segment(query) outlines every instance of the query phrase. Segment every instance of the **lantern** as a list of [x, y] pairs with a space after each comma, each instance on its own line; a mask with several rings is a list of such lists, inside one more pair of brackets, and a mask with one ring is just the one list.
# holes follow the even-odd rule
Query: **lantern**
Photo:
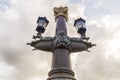
[[38, 17], [37, 23], [38, 25], [36, 29], [37, 32], [41, 34], [42, 33], [44, 33], [45, 29], [47, 26], [49, 22], [46, 18], [47, 17]]
[[74, 26], [76, 27], [77, 31], [81, 36], [85, 36], [86, 30], [85, 22], [86, 22], [84, 19], [80, 18], [74, 21]]

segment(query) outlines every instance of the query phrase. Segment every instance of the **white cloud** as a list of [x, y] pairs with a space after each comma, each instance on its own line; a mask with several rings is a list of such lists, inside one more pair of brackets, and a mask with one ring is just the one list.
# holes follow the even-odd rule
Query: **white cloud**
[[13, 66], [8, 65], [3, 62], [0, 62], [0, 79], [3, 80], [9, 80], [7, 79], [12, 80], [12, 78], [15, 79], [15, 77], [14, 77], [16, 73], [17, 72], [15, 67]]
[[114, 15], [116, 16], [112, 15], [107, 15], [105, 16], [104, 16], [103, 20], [102, 20], [104, 25], [102, 26], [106, 29], [104, 30], [108, 30], [106, 31], [112, 33], [116, 32], [117, 28], [118, 29], [120, 25], [119, 21], [120, 19], [118, 19], [116, 18], [120, 16], [118, 16]]
[[[36, 25], [36, 20], [38, 16], [46, 16], [50, 22], [48, 26], [44, 35], [45, 36], [54, 36], [55, 27], [55, 23], [52, 9], [54, 6], [67, 5], [69, 8], [69, 22], [67, 23], [68, 33], [71, 36], [79, 36], [76, 31], [76, 30], [73, 26], [73, 21], [79, 17], [82, 17], [86, 19], [87, 19], [87, 36], [90, 36], [90, 41], [97, 44], [97, 46], [93, 48], [92, 48], [90, 53], [85, 52], [74, 54], [71, 55], [72, 61], [73, 70], [76, 72], [76, 77], [77, 79], [86, 80], [119, 80], [120, 78], [119, 76], [120, 72], [119, 65], [120, 67], [120, 54], [119, 56], [120, 50], [119, 46], [120, 47], [119, 43], [120, 39], [120, 25], [119, 20], [120, 22], [120, 17], [116, 11], [116, 7], [113, 7], [114, 4], [113, 4], [111, 0], [110, 3], [98, 0], [99, 1], [85, 0], [81, 2], [83, 3], [79, 4], [81, 1], [77, 1], [78, 3], [72, 3], [68, 0], [33, 0], [19, 0], [21, 1], [15, 0], [10, 0], [9, 5], [11, 5], [11, 7], [6, 9], [6, 8], [0, 14], [0, 61], [1, 59], [0, 66], [0, 79], [5, 80], [35, 80], [46, 79], [51, 66], [51, 53], [41, 52], [43, 51], [38, 51], [32, 52], [32, 48], [28, 46], [26, 46], [26, 43], [30, 41], [32, 37], [33, 34], [36, 34], [35, 30], [37, 23]], [[102, 14], [103, 12], [102, 13], [104, 6], [107, 11], [106, 14]], [[110, 15], [109, 11], [112, 6], [113, 8], [113, 10], [111, 14]], [[102, 11], [98, 12], [93, 11], [98, 9], [102, 9]], [[6, 7], [6, 4], [5, 4], [1, 7]], [[110, 8], [105, 6], [107, 6], [107, 5], [111, 6]], [[96, 9], [95, 6], [92, 5], [96, 4]], [[87, 11], [89, 13], [86, 13], [86, 9]], [[0, 10], [2, 9], [0, 6]], [[91, 18], [91, 14], [92, 12], [92, 16]], [[87, 2], [86, 4], [84, 3]]]

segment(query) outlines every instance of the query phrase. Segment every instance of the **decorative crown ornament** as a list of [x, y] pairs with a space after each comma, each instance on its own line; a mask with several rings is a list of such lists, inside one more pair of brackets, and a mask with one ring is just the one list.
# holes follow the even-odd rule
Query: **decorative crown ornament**
[[57, 18], [59, 16], [64, 16], [67, 22], [68, 20], [68, 7], [64, 7], [60, 6], [61, 7], [54, 7], [53, 9], [55, 18], [55, 22]]

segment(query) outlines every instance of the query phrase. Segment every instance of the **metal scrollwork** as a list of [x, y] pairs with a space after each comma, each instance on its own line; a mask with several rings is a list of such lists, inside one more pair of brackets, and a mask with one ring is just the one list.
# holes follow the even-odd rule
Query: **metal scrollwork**
[[69, 48], [70, 46], [70, 42], [69, 37], [64, 34], [64, 32], [60, 32], [62, 33], [58, 33], [60, 34], [56, 36], [54, 42], [53, 43], [53, 47], [56, 48]]

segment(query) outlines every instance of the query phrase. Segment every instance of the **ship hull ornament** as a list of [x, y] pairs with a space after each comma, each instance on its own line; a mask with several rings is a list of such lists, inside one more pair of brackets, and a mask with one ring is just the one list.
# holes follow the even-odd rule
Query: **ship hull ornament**
[[48, 74], [48, 80], [67, 80], [65, 79], [71, 80], [75, 80], [74, 75], [74, 73], [71, 68], [70, 58], [70, 54], [75, 52], [79, 52], [86, 51], [91, 52], [88, 49], [94, 46], [96, 46], [96, 44], [91, 44], [93, 43], [89, 42], [88, 43], [89, 37], [86, 37], [86, 28], [85, 23], [86, 21], [82, 18], [77, 18], [79, 19], [75, 20], [74, 25], [77, 29], [77, 31], [80, 35], [80, 37], [71, 37], [67, 36], [66, 22], [68, 21], [68, 8], [66, 7], [56, 7], [53, 9], [55, 18], [56, 26], [56, 32], [55, 37], [42, 37], [41, 33], [44, 33], [45, 31], [45, 29], [49, 22], [46, 18], [47, 17], [39, 17], [37, 21], [38, 25], [36, 29], [37, 33], [38, 32], [36, 36], [33, 36], [33, 40], [34, 38], [35, 40], [27, 44], [35, 48], [32, 50], [40, 50], [50, 52], [52, 52], [53, 55], [52, 60], [52, 65], [51, 70]]

